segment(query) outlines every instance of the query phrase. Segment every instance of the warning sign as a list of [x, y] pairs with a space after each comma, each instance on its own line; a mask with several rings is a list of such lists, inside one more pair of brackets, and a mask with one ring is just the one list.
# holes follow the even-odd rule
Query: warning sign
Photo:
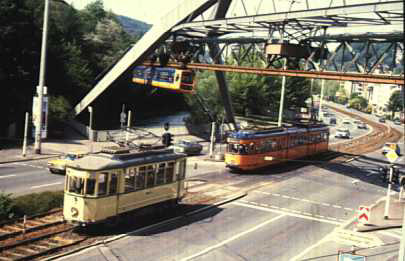
[[358, 214], [357, 219], [359, 223], [363, 224], [367, 224], [369, 223], [370, 215], [370, 208], [368, 207], [363, 206], [359, 206]]

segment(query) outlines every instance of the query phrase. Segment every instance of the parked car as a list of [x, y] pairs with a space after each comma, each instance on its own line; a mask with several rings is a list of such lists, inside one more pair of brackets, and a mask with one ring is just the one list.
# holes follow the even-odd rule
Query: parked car
[[349, 119], [345, 119], [342, 121], [342, 125], [351, 125], [351, 121]]
[[384, 147], [383, 145], [382, 154], [384, 155], [389, 152], [391, 151], [395, 151], [399, 156], [400, 154], [400, 146], [399, 148], [398, 144], [394, 143], [385, 143]]
[[385, 123], [385, 118], [381, 117], [381, 119], [380, 117], [378, 121], [381, 123]]
[[340, 128], [336, 130], [336, 132], [335, 137], [338, 138], [345, 138], [349, 139], [350, 137], [350, 131], [346, 128]]
[[333, 124], [336, 125], [336, 122], [337, 124], [336, 118], [331, 118], [330, 117], [329, 124]]
[[363, 123], [365, 122], [361, 122], [357, 124], [357, 128], [360, 129], [367, 129], [367, 124]]
[[77, 159], [82, 158], [85, 154], [86, 153], [74, 152], [70, 152], [68, 153], [63, 155], [58, 159], [56, 159], [48, 161], [47, 165], [50, 172], [53, 173], [65, 174], [66, 170], [66, 167], [67, 163], [71, 162]]
[[200, 144], [199, 143], [185, 140], [181, 140], [175, 144], [173, 145], [174, 152], [179, 153], [183, 153], [189, 155], [199, 155], [201, 152], [203, 148], [204, 147]]

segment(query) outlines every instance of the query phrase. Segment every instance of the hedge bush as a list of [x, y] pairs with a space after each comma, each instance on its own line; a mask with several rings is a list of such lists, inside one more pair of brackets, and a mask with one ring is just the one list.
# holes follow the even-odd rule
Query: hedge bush
[[55, 208], [59, 208], [63, 207], [63, 191], [52, 192], [50, 191], [39, 193], [34, 193], [12, 198], [10, 194], [0, 193], [0, 222], [11, 218], [15, 218], [22, 217], [25, 215], [30, 216], [46, 212], [51, 210]]
[[5, 220], [11, 218], [13, 218], [14, 206], [15, 203], [11, 197], [11, 194], [7, 194], [2, 192], [0, 192], [0, 221]]

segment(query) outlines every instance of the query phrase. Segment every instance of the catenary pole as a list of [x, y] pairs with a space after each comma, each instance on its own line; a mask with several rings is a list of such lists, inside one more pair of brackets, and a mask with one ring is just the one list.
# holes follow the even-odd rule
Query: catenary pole
[[45, 78], [46, 61], [47, 39], [48, 28], [49, 6], [49, 0], [45, 0], [44, 14], [43, 27], [42, 39], [41, 52], [40, 67], [39, 80], [39, 84], [37, 89], [38, 99], [38, 103], [36, 115], [35, 133], [34, 154], [41, 154], [41, 135], [43, 115], [42, 111], [43, 107], [43, 97]]

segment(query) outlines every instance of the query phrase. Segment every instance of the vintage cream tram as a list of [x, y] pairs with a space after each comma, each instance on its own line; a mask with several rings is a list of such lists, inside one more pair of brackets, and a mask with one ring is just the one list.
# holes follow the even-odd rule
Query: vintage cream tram
[[64, 193], [64, 206], [63, 213], [65, 220], [71, 223], [78, 223], [84, 225], [107, 220], [123, 213], [162, 203], [177, 203], [185, 194], [184, 184], [186, 169], [186, 155], [174, 153], [173, 150], [167, 149], [142, 152], [131, 152], [126, 149], [110, 148], [98, 153], [90, 154], [67, 165]]

